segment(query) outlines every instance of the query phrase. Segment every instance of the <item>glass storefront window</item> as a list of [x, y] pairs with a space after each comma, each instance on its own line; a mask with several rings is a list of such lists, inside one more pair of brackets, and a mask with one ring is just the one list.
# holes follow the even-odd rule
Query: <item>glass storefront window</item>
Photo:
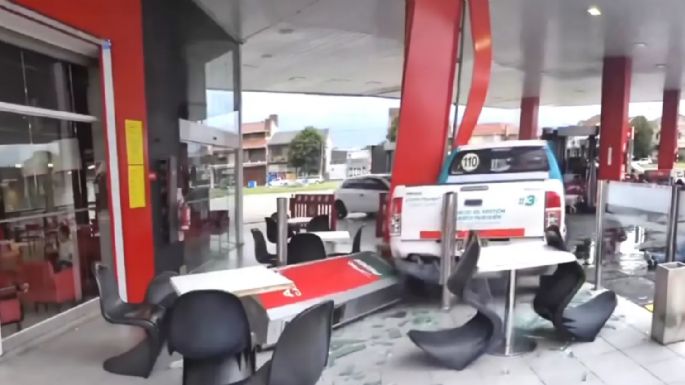
[[[14, 324], [20, 322], [24, 328], [55, 315], [55, 310], [65, 310], [97, 295], [97, 289], [90, 270], [94, 262], [101, 260], [98, 219], [106, 210], [105, 194], [98, 193], [98, 186], [103, 179], [104, 165], [95, 159], [91, 124], [0, 111], [0, 301], [14, 302], [19, 305], [20, 316], [0, 314], [0, 323], [3, 338], [18, 330]], [[60, 61], [37, 53], [0, 43], [0, 101], [56, 111], [69, 111], [88, 114], [88, 68]]]
[[3, 102], [19, 104], [26, 104], [26, 99], [24, 89], [23, 76], [21, 62], [21, 50], [17, 47], [0, 42], [0, 101]]
[[87, 71], [84, 67], [69, 63], [35, 52], [0, 42], [0, 102], [4, 102], [36, 107], [87, 114], [87, 109], [84, 104], [78, 102], [83, 100], [82, 94], [87, 88]]

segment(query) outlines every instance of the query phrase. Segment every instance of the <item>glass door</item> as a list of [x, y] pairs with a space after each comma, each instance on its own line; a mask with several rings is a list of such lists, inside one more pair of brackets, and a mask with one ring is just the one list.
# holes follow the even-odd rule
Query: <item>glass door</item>
[[184, 264], [187, 271], [210, 270], [227, 267], [236, 253], [237, 243], [236, 235], [242, 225], [236, 221], [236, 195], [238, 187], [236, 183], [236, 155], [238, 148], [237, 135], [193, 122], [192, 129], [181, 135], [181, 142], [182, 151], [180, 165], [179, 217], [181, 236], [184, 242]]

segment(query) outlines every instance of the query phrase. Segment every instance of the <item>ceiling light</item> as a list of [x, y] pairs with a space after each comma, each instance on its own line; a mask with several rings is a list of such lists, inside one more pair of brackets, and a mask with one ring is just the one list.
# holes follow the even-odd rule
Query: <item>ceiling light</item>
[[47, 166], [49, 168], [53, 168], [54, 167], [53, 163], [48, 163]]
[[637, 42], [632, 45], [636, 48], [644, 48], [648, 45], [646, 43], [642, 42]]
[[87, 167], [89, 170], [94, 170], [96, 167], [96, 165], [94, 164], [92, 164]]
[[17, 163], [16, 165], [15, 163], [15, 168], [22, 168], [22, 164]]
[[592, 16], [600, 16], [602, 13], [598, 6], [592, 6], [587, 9], [587, 13]]
[[656, 64], [656, 68], [660, 69], [664, 69], [666, 68], [666, 64]]

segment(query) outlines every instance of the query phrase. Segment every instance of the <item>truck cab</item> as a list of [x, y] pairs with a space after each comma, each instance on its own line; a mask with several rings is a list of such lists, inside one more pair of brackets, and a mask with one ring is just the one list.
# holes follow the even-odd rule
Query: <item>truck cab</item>
[[410, 274], [429, 281], [437, 280], [440, 250], [442, 203], [445, 193], [454, 191], [457, 195], [457, 239], [465, 238], [469, 230], [475, 230], [486, 243], [525, 242], [544, 243], [545, 228], [557, 224], [565, 235], [564, 186], [560, 170], [555, 157], [545, 141], [535, 140], [522, 140], [468, 145], [457, 148], [447, 157], [436, 185], [410, 186], [396, 186], [390, 202], [390, 247], [398, 268]]

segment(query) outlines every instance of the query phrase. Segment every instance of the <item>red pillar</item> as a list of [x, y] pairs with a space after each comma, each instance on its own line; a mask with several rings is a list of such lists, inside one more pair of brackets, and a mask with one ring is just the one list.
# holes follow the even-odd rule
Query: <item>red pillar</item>
[[680, 90], [665, 90], [663, 96], [663, 105], [661, 127], [658, 160], [659, 169], [666, 170], [672, 169], [676, 160], [676, 155], [678, 147], [678, 122], [680, 94]]
[[607, 180], [621, 180], [625, 169], [624, 165], [626, 146], [625, 139], [628, 127], [628, 108], [630, 97], [631, 75], [632, 64], [630, 58], [624, 57], [608, 57], [604, 59], [602, 81], [601, 116], [599, 162], [598, 179]]
[[534, 139], [538, 139], [538, 119], [539, 97], [525, 97], [521, 99], [521, 106], [519, 130], [519, 139], [523, 140]]
[[457, 49], [459, 38], [459, 27], [462, 7], [461, 0], [408, 0], [408, 8], [406, 25], [405, 58], [398, 132], [392, 179], [393, 185], [432, 183], [437, 181], [446, 149]]

